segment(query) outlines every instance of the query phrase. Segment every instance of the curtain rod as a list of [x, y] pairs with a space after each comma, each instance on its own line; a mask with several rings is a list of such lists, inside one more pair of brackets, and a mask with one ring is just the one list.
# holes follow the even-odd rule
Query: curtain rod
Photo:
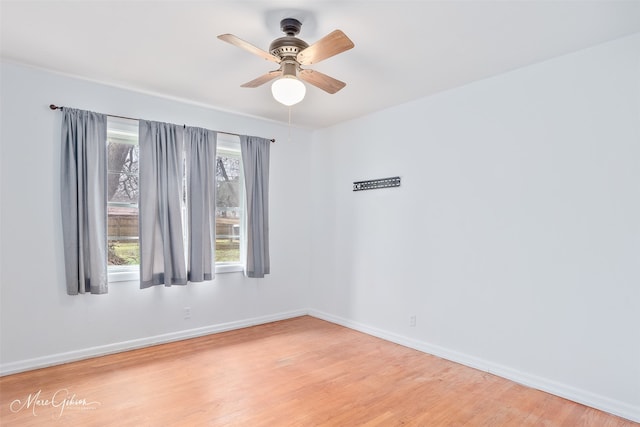
[[[130, 120], [141, 120], [139, 119], [129, 117], [110, 114], [105, 114], [106, 116]], [[57, 106], [53, 104], [50, 104], [49, 108], [52, 110], [61, 110], [65, 107], [61, 106]], [[220, 133], [228, 135], [241, 136], [240, 134], [222, 131], [217, 131], [215, 132]], [[275, 144], [276, 140], [274, 139], [270, 139], [268, 140]]]

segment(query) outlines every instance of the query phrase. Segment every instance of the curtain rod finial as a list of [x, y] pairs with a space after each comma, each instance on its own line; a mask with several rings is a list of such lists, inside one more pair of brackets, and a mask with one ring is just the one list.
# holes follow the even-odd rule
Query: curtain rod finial
[[61, 108], [63, 107], [59, 107], [53, 104], [50, 104], [49, 108], [52, 110], [62, 109]]

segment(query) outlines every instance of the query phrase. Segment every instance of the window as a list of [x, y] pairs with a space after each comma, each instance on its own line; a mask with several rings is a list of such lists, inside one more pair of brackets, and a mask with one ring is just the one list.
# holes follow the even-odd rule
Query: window
[[217, 147], [216, 188], [216, 265], [221, 266], [240, 265], [241, 261], [240, 248], [241, 222], [243, 209], [244, 189], [241, 156], [239, 142], [227, 137], [222, 138], [219, 136]]
[[109, 117], [107, 123], [107, 226], [108, 260], [110, 279], [113, 274], [120, 275], [133, 272], [137, 274], [140, 257], [138, 231], [138, 125], [137, 121]]
[[[138, 221], [138, 154], [138, 121], [108, 117], [107, 126], [107, 229], [109, 282], [134, 280], [138, 280], [140, 259]], [[244, 188], [239, 138], [225, 135], [218, 135], [216, 167], [216, 253], [216, 273], [242, 271], [240, 245], [243, 214]]]

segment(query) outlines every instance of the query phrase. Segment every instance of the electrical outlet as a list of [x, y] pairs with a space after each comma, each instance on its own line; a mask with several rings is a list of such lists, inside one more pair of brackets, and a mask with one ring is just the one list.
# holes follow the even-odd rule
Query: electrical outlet
[[183, 310], [183, 315], [185, 320], [191, 319], [191, 308], [189, 307], [184, 307]]
[[416, 326], [416, 315], [411, 315], [409, 319], [409, 326], [414, 327]]

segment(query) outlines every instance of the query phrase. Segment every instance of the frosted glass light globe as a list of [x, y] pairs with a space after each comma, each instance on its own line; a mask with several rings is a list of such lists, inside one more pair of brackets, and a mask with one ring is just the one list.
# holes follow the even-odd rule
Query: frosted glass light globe
[[279, 102], [287, 106], [290, 106], [298, 103], [303, 100], [306, 93], [306, 86], [299, 80], [292, 76], [285, 76], [275, 81], [271, 87], [273, 97]]

